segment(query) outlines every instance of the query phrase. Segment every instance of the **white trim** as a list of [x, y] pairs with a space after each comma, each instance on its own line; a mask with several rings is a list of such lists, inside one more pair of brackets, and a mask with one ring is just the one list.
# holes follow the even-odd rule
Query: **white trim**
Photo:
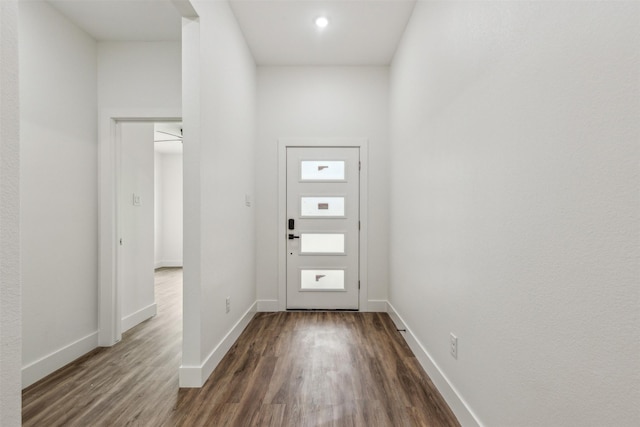
[[183, 366], [185, 365], [179, 367], [179, 388], [200, 388], [204, 383], [202, 376], [202, 366]]
[[345, 138], [278, 138], [278, 249], [278, 311], [286, 311], [286, 241], [285, 237], [287, 233], [285, 220], [286, 216], [286, 155], [287, 147], [358, 147], [360, 151], [361, 170], [360, 175], [360, 222], [361, 228], [360, 232], [359, 269], [360, 284], [359, 301], [359, 311], [370, 311], [368, 297], [368, 158], [368, 138], [351, 137]]
[[23, 389], [31, 385], [50, 374], [70, 363], [89, 352], [98, 347], [98, 332], [96, 331], [60, 349], [55, 351], [44, 357], [23, 367], [22, 370], [22, 387]]
[[179, 370], [179, 386], [182, 388], [198, 388], [202, 387], [224, 356], [238, 339], [240, 335], [252, 319], [256, 312], [257, 302], [254, 302], [240, 319], [231, 329], [207, 357], [201, 365], [197, 366], [181, 366]]
[[157, 261], [154, 266], [155, 269], [166, 267], [170, 268], [183, 267], [183, 260], [164, 260], [160, 261]]
[[117, 270], [117, 166], [117, 121], [180, 121], [183, 113], [178, 109], [138, 108], [140, 109], [105, 109], [100, 111], [99, 116], [99, 262], [99, 291], [98, 342], [100, 346], [112, 346], [121, 339], [120, 293], [118, 289]]
[[121, 329], [123, 333], [146, 320], [147, 320], [153, 317], [157, 314], [157, 303], [153, 303], [139, 310], [130, 315], [123, 317], [121, 323]]
[[257, 311], [260, 312], [275, 312], [280, 311], [279, 308], [279, 301], [277, 300], [258, 300], [257, 303]]
[[421, 365], [449, 406], [462, 426], [473, 426], [482, 427], [483, 425], [477, 416], [457, 390], [451, 383], [446, 376], [414, 334], [395, 309], [389, 301], [387, 311], [398, 329], [405, 329], [402, 335]]

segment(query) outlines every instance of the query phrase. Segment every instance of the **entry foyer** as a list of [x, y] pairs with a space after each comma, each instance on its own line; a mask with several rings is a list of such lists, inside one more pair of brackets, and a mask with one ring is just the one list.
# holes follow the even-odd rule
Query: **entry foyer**
[[[98, 2], [0, 1], [1, 36], [0, 275], [0, 425], [20, 425], [21, 390], [99, 347], [118, 348], [117, 284], [112, 256], [118, 241], [112, 216], [113, 164], [112, 123], [123, 119], [182, 118], [184, 126], [184, 238], [183, 339], [177, 377], [182, 388], [199, 388], [205, 383], [251, 321], [286, 309], [280, 246], [288, 243], [281, 199], [280, 141], [291, 138], [322, 139], [361, 138], [367, 140], [365, 208], [359, 211], [366, 242], [361, 241], [359, 312], [388, 314], [400, 335], [462, 426], [638, 425], [639, 271], [637, 166], [639, 157], [638, 2], [347, 1], [343, 2], [251, 1]], [[322, 30], [314, 22], [321, 14], [329, 21]]]

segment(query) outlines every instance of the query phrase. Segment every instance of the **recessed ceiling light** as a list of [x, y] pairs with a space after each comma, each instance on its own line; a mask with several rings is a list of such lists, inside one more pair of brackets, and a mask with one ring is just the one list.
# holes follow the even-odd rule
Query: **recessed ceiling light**
[[319, 17], [315, 20], [315, 25], [319, 28], [325, 28], [328, 24], [329, 22], [327, 18], [323, 16]]

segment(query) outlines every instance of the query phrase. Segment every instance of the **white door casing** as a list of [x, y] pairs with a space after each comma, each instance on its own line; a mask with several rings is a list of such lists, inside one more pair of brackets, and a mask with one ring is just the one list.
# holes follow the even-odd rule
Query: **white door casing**
[[286, 241], [286, 309], [343, 309], [356, 310], [360, 308], [359, 290], [360, 282], [360, 147], [354, 146], [310, 147], [286, 147], [286, 233], [282, 236]]

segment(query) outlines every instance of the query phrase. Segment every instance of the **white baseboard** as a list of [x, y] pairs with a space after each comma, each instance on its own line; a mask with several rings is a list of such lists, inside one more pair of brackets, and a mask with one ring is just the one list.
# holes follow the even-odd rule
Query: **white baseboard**
[[155, 316], [157, 313], [157, 307], [156, 302], [145, 307], [130, 315], [123, 317], [121, 321], [121, 332], [123, 333], [144, 321], [150, 318]]
[[214, 349], [200, 366], [181, 366], [179, 370], [179, 386], [182, 388], [201, 388], [227, 352], [233, 345], [256, 313], [257, 305], [255, 301], [250, 307]]
[[98, 347], [98, 332], [96, 331], [38, 360], [27, 365], [22, 368], [22, 387], [23, 389], [31, 385], [50, 374], [70, 363], [94, 349]]
[[279, 306], [279, 301], [277, 300], [258, 300], [257, 303], [257, 311], [260, 312], [276, 312], [280, 311]]
[[188, 366], [182, 365], [179, 369], [179, 388], [199, 388], [203, 386], [205, 381], [203, 381], [202, 374], [202, 366]]
[[367, 302], [367, 306], [366, 310], [362, 310], [362, 311], [371, 312], [387, 312], [387, 306], [388, 302], [385, 300], [368, 300]]
[[[279, 300], [257, 300], [257, 312], [276, 312], [281, 311], [280, 309]], [[387, 300], [367, 300], [367, 307], [359, 311], [366, 312], [387, 312]]]
[[183, 267], [183, 261], [181, 260], [162, 260], [164, 261], [159, 261], [155, 262], [155, 264], [154, 268], [156, 269], [168, 267]]
[[452, 386], [448, 379], [402, 318], [397, 312], [390, 302], [388, 303], [387, 312], [394, 322], [397, 328], [406, 330], [402, 335], [421, 365], [449, 406], [454, 413], [461, 425], [465, 427], [470, 426], [483, 427], [482, 423], [459, 393], [456, 388]]

